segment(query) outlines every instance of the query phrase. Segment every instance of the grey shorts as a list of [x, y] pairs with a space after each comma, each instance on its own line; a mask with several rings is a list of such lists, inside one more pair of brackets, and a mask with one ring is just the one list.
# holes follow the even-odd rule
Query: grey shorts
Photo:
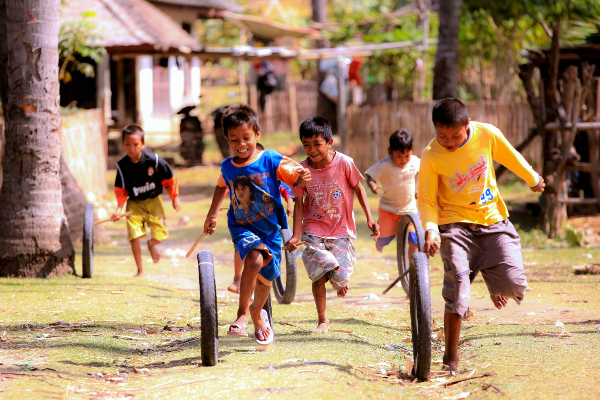
[[471, 284], [479, 272], [481, 272], [490, 294], [514, 299], [519, 304], [523, 300], [527, 286], [523, 265], [519, 235], [510, 221], [506, 219], [490, 226], [462, 223], [454, 223], [439, 226], [441, 238], [440, 254], [444, 265], [444, 278], [442, 294], [445, 300], [445, 312], [456, 313], [464, 317], [468, 315], [471, 292]]

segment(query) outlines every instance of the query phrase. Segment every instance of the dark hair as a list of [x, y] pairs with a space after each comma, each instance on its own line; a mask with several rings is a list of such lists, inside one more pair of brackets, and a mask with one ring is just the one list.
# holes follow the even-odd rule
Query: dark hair
[[303, 138], [310, 138], [316, 135], [321, 137], [328, 142], [332, 139], [333, 136], [330, 122], [326, 119], [320, 116], [316, 116], [307, 119], [301, 124], [299, 132], [300, 132], [300, 141]]
[[446, 98], [439, 101], [434, 105], [432, 113], [432, 118], [434, 125], [441, 125], [450, 127], [461, 126], [465, 126], [468, 124], [469, 118], [466, 106], [462, 101], [454, 98]]
[[244, 187], [248, 187], [251, 191], [251, 198], [254, 199], [253, 186], [251, 179], [247, 176], [239, 176], [234, 180], [232, 189], [234, 193], [234, 197], [235, 195], [235, 189], [236, 189], [238, 185]]
[[126, 136], [128, 135], [132, 135], [136, 134], [141, 136], [141, 140], [143, 145], [145, 142], [145, 133], [142, 128], [138, 125], [134, 124], [129, 124], [124, 127], [122, 131], [122, 142], [124, 142]]
[[413, 138], [411, 133], [406, 129], [396, 130], [390, 137], [389, 140], [389, 151], [399, 151], [404, 152], [412, 150], [413, 144]]
[[265, 149], [264, 146], [260, 143], [257, 142], [256, 147], [257, 148], [262, 151], [266, 150]]
[[259, 122], [258, 114], [248, 105], [239, 103], [231, 106], [225, 110], [222, 119], [222, 123], [225, 137], [228, 137], [228, 130], [237, 128], [245, 124], [249, 127], [254, 130], [255, 133], [259, 133], [261, 129]]

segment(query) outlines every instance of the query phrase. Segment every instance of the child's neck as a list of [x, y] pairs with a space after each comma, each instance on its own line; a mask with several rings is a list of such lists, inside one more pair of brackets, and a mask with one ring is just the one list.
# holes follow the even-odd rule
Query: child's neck
[[309, 157], [308, 160], [308, 164], [311, 168], [316, 169], [323, 169], [330, 165], [335, 157], [336, 153], [335, 151], [329, 150], [327, 156], [318, 162], [316, 163], [312, 162]]
[[137, 163], [141, 160], [142, 154], [141, 152], [136, 158], [134, 158], [130, 156], [128, 156], [130, 159], [132, 163]]

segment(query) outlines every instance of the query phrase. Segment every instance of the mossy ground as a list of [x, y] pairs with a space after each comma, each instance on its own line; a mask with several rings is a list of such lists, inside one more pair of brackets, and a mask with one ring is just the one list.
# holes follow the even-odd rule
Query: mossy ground
[[[70, 276], [48, 279], [0, 279], [0, 398], [119, 399], [134, 398], [286, 398], [323, 399], [458, 398], [468, 392], [469, 398], [566, 399], [598, 398], [600, 394], [600, 276], [574, 276], [569, 267], [598, 259], [600, 249], [526, 247], [523, 252], [530, 288], [521, 307], [512, 302], [503, 310], [493, 309], [484, 282], [479, 276], [474, 284], [471, 308], [475, 315], [463, 323], [460, 374], [455, 378], [438, 376], [442, 355], [443, 303], [441, 296], [442, 269], [439, 257], [430, 260], [432, 309], [435, 320], [433, 380], [417, 383], [406, 377], [407, 352], [389, 349], [388, 345], [410, 346], [408, 302], [401, 288], [395, 287], [386, 296], [380, 294], [397, 274], [395, 243], [379, 254], [369, 238], [363, 214], [357, 203], [358, 257], [348, 296], [339, 300], [329, 288], [328, 308], [332, 331], [326, 335], [309, 333], [316, 326], [316, 314], [308, 282], [300, 259], [297, 297], [291, 305], [274, 305], [276, 341], [267, 352], [259, 352], [253, 338], [237, 339], [224, 335], [237, 310], [237, 296], [225, 291], [233, 276], [232, 251], [224, 214], [219, 217], [217, 234], [202, 241], [197, 249], [210, 249], [214, 254], [219, 313], [219, 364], [214, 367], [201, 367], [198, 277], [194, 258], [166, 256], [176, 250], [186, 252], [200, 234], [210, 200], [207, 196], [218, 174], [217, 166], [177, 171], [182, 183], [182, 209], [177, 216], [165, 200], [170, 238], [161, 245], [163, 259], [155, 266], [144, 247], [145, 277], [133, 278], [135, 268], [122, 222], [107, 226], [114, 244], [96, 247], [93, 279]], [[493, 371], [493, 376], [471, 380], [444, 388], [443, 381], [466, 377], [474, 371], [473, 376]], [[534, 336], [535, 331], [566, 335], [562, 337]], [[372, 211], [377, 209], [377, 197], [370, 197]], [[191, 219], [187, 225], [178, 224], [183, 215]], [[81, 257], [76, 258], [77, 272], [81, 275]], [[70, 326], [50, 326], [57, 321], [68, 322]]]

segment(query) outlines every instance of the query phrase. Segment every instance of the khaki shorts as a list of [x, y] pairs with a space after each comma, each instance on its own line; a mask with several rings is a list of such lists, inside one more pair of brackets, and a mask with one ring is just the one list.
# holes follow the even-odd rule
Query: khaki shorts
[[490, 294], [514, 299], [518, 304], [523, 300], [527, 286], [521, 254], [520, 238], [511, 222], [506, 220], [488, 226], [464, 223], [456, 223], [440, 225], [441, 243], [440, 255], [444, 264], [444, 278], [442, 294], [445, 300], [445, 312], [456, 313], [464, 317], [468, 315], [471, 292], [471, 284], [479, 272], [481, 272]]
[[151, 238], [162, 241], [168, 237], [168, 231], [163, 223], [164, 215], [163, 203], [160, 197], [144, 200], [128, 200], [126, 211], [132, 211], [131, 215], [127, 217], [127, 240], [130, 241], [137, 238], [146, 236], [146, 225], [151, 231]]

